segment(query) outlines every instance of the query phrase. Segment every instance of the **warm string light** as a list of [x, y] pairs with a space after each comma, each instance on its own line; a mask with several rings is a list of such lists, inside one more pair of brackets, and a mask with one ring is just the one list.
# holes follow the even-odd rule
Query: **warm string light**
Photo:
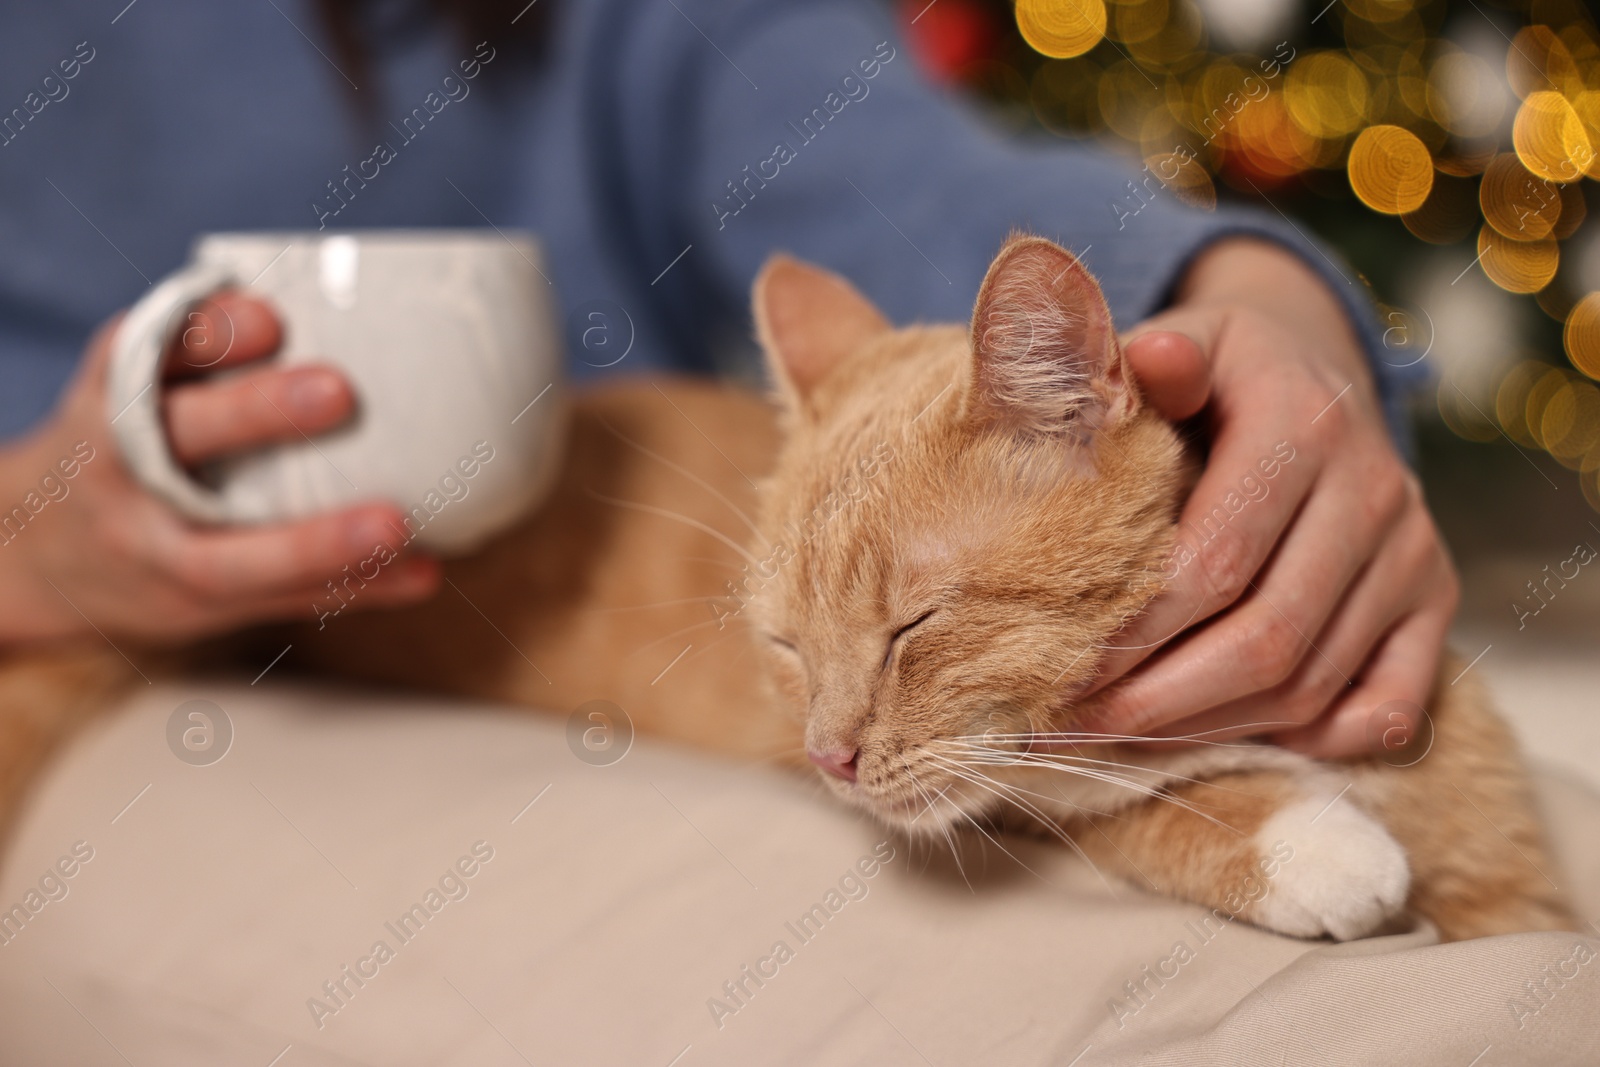
[[[1531, 296], [1543, 313], [1563, 324], [1564, 365], [1538, 359], [1515, 363], [1470, 388], [1448, 378], [1439, 386], [1438, 407], [1447, 425], [1463, 438], [1489, 442], [1504, 433], [1522, 447], [1541, 449], [1580, 475], [1586, 498], [1600, 511], [1600, 387], [1600, 292], [1571, 291], [1577, 272], [1564, 264], [1565, 243], [1584, 229], [1584, 181], [1600, 179], [1600, 37], [1592, 17], [1578, 0], [1524, 0], [1520, 11], [1456, 9], [1444, 0], [1339, 0], [1318, 15], [1337, 27], [1343, 47], [1311, 48], [1292, 27], [1250, 50], [1230, 51], [1220, 41], [1233, 32], [1227, 0], [1015, 0], [1015, 17], [1022, 39], [1045, 58], [1026, 85], [1026, 102], [1047, 129], [1094, 134], [1130, 147], [1186, 201], [1214, 206], [1219, 183], [1249, 193], [1297, 182], [1317, 191], [1329, 188], [1324, 175], [1338, 174], [1366, 209], [1399, 219], [1421, 243], [1449, 246], [1475, 237], [1474, 268], [1507, 293]], [[1521, 18], [1502, 63], [1439, 35], [1448, 15], [1485, 21]], [[1025, 84], [1015, 69], [1000, 63], [1006, 86]], [[1266, 18], [1264, 5], [1253, 4], [1251, 18]]]

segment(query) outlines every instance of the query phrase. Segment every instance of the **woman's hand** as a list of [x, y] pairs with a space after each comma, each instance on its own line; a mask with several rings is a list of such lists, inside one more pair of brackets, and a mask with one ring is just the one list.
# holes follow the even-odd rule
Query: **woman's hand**
[[[116, 318], [99, 329], [57, 410], [44, 426], [0, 453], [0, 644], [93, 633], [164, 642], [192, 638], [260, 621], [316, 616], [313, 604], [328, 599], [327, 581], [371, 555], [379, 543], [401, 548], [401, 513], [390, 503], [373, 503], [290, 523], [241, 527], [202, 527], [191, 524], [135, 482], [118, 455], [105, 407], [105, 377]], [[168, 358], [164, 405], [170, 444], [179, 462], [192, 467], [211, 459], [326, 431], [350, 417], [355, 400], [345, 379], [329, 368], [261, 369], [214, 382], [203, 377], [211, 369], [235, 368], [275, 352], [282, 330], [268, 305], [231, 291], [202, 305]], [[410, 555], [388, 565], [350, 606], [362, 609], [423, 599], [438, 585], [438, 566], [429, 558]]]
[[1205, 470], [1184, 509], [1164, 592], [1112, 642], [1085, 728], [1125, 734], [1202, 735], [1209, 741], [1264, 734], [1290, 747], [1326, 758], [1380, 748], [1395, 709], [1406, 709], [1410, 729], [1433, 691], [1443, 642], [1458, 600], [1458, 579], [1414, 477], [1391, 443], [1366, 360], [1342, 309], [1321, 280], [1291, 253], [1261, 241], [1235, 238], [1208, 249], [1190, 270], [1174, 307], [1134, 329], [1124, 347], [1148, 402], [1172, 420], [1207, 413], [1210, 448]]

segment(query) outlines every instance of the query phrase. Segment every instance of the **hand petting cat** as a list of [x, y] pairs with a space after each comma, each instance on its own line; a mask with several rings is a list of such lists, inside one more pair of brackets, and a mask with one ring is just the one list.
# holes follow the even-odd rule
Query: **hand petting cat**
[[[1384, 421], [1368, 365], [1347, 317], [1326, 285], [1294, 255], [1263, 241], [1238, 237], [1213, 245], [1190, 268], [1171, 308], [1134, 328], [1123, 341], [1130, 364], [1151, 404], [1173, 420], [1204, 413], [1210, 449], [1202, 475], [1180, 519], [1180, 540], [1193, 550], [1176, 557], [1163, 595], [1124, 629], [1091, 692], [1099, 693], [1091, 730], [1214, 740], [1264, 734], [1290, 748], [1323, 758], [1365, 753], [1384, 733], [1370, 728], [1380, 707], [1385, 727], [1398, 707], [1413, 729], [1434, 684], [1445, 637], [1459, 598], [1459, 580], [1415, 478], [1396, 450]], [[1270, 488], [1242, 499], [1237, 489], [1273, 470]]]

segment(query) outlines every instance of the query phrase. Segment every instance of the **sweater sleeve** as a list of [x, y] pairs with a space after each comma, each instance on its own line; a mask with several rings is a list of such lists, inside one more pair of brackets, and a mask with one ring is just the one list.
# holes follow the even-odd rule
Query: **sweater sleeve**
[[[841, 0], [763, 0], [730, 6], [726, 0], [676, 0], [653, 45], [659, 58], [665, 34], [679, 37], [686, 54], [687, 87], [667, 98], [693, 113], [666, 123], [678, 136], [658, 140], [665, 165], [637, 195], [656, 200], [654, 217], [672, 220], [660, 256], [691, 245], [678, 272], [657, 284], [703, 327], [706, 314], [743, 315], [750, 283], [766, 256], [779, 248], [824, 265], [854, 280], [894, 321], [964, 321], [992, 255], [1009, 232], [1018, 228], [1050, 237], [1079, 254], [1100, 279], [1119, 330], [1165, 307], [1185, 267], [1208, 245], [1227, 236], [1252, 235], [1280, 243], [1308, 263], [1340, 298], [1367, 350], [1396, 440], [1408, 451], [1402, 401], [1406, 385], [1421, 372], [1385, 352], [1383, 327], [1357, 274], [1288, 218], [1270, 211], [1230, 207], [1210, 212], [1183, 205], [1157, 182], [1130, 185], [1140, 174], [1103, 147], [1051, 138], [1026, 138], [1003, 131], [922, 77], [885, 11]], [[627, 95], [651, 91], [639, 83]]]

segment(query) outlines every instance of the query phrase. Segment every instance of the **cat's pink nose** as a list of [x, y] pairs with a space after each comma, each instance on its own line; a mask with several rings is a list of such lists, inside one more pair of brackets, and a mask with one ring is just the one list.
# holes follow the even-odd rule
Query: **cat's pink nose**
[[810, 750], [808, 754], [810, 759], [825, 772], [846, 781], [853, 782], [857, 781], [857, 752], [854, 748], [824, 752]]

